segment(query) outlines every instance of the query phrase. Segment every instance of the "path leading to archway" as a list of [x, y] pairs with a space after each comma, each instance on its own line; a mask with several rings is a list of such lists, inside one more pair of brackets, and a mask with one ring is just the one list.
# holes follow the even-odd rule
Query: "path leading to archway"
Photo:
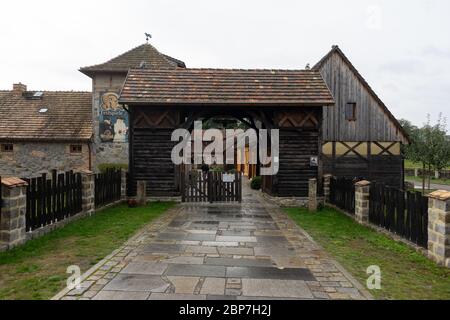
[[123, 299], [148, 299], [152, 300], [171, 299], [354, 299], [368, 299], [369, 295], [347, 272], [332, 259], [303, 231], [277, 207], [270, 204], [257, 193], [244, 186], [243, 204], [182, 204], [145, 228], [123, 246], [86, 273], [80, 289], [61, 292], [55, 299], [98, 299], [102, 300]]

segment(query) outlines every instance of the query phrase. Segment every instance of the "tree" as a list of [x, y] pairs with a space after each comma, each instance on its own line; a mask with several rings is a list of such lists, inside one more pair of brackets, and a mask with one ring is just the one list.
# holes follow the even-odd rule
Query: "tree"
[[410, 136], [411, 144], [404, 147], [404, 154], [406, 158], [415, 162], [421, 163], [423, 168], [422, 177], [422, 191], [425, 192], [425, 185], [427, 180], [429, 190], [431, 183], [431, 178], [430, 174], [432, 169], [441, 170], [450, 163], [450, 143], [447, 137], [446, 120], [440, 113], [437, 123], [434, 125], [431, 124], [430, 116], [428, 114], [428, 119], [426, 124], [422, 128], [418, 128], [406, 120], [401, 120], [401, 123]]

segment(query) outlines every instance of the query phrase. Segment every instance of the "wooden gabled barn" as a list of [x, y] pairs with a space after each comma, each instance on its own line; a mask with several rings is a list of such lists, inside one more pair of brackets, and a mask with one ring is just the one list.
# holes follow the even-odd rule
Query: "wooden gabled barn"
[[320, 72], [333, 95], [335, 100], [335, 108], [323, 108], [323, 121], [322, 136], [323, 169], [325, 174], [332, 174], [336, 176], [354, 178], [361, 177], [371, 180], [382, 181], [394, 186], [402, 186], [404, 179], [403, 159], [401, 153], [401, 144], [409, 144], [408, 136], [394, 116], [353, 65], [338, 46], [333, 46], [332, 50], [312, 68]]

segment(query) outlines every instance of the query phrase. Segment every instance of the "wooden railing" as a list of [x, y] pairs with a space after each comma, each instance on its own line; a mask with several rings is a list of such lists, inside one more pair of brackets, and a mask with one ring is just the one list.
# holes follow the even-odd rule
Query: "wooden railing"
[[65, 173], [57, 174], [56, 170], [52, 170], [51, 179], [47, 179], [46, 173], [37, 178], [23, 178], [28, 184], [27, 188], [26, 213], [26, 231], [32, 231], [57, 222], [65, 219], [82, 211], [82, 189], [81, 174], [70, 171]]

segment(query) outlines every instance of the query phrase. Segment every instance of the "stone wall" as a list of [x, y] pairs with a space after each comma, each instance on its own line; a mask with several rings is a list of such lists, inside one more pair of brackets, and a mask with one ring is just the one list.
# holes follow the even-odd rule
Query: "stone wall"
[[128, 164], [129, 160], [128, 155], [128, 143], [108, 142], [103, 142], [100, 137], [100, 117], [102, 101], [102, 96], [104, 93], [111, 92], [119, 94], [122, 88], [126, 75], [122, 74], [109, 75], [107, 74], [97, 74], [93, 79], [93, 86], [92, 90], [93, 94], [93, 114], [94, 136], [94, 146], [93, 150], [94, 156], [94, 170], [101, 164]]
[[68, 170], [79, 171], [89, 169], [89, 148], [88, 144], [82, 144], [82, 153], [70, 153], [70, 147], [71, 143], [47, 143], [22, 142], [18, 143], [14, 143], [14, 151], [10, 153], [8, 152], [0, 152], [0, 176], [4, 177], [9, 176], [24, 177], [24, 178], [37, 176], [43, 173], [47, 173], [54, 169], [61, 171], [70, 171]]

